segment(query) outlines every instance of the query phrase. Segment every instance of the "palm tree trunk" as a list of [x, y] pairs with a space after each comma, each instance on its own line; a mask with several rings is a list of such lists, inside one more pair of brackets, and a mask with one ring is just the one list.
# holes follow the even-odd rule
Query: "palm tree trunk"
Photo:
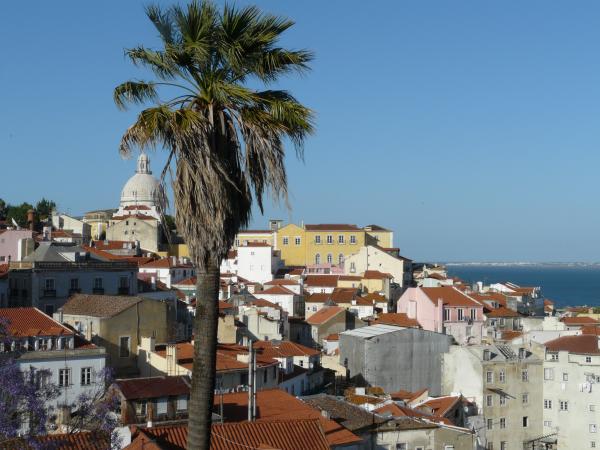
[[215, 384], [218, 316], [218, 301], [220, 278], [219, 266], [213, 262], [209, 262], [203, 272], [197, 272], [196, 299], [196, 310], [194, 332], [194, 357], [192, 373], [192, 383], [189, 409], [187, 450], [209, 450], [210, 444], [211, 419]]

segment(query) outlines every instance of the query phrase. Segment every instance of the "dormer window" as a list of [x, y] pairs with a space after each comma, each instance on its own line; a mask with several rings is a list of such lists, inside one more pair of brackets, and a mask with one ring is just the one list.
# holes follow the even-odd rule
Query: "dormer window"
[[491, 354], [490, 350], [487, 350], [487, 349], [483, 351], [483, 357], [484, 361], [489, 361], [491, 356]]

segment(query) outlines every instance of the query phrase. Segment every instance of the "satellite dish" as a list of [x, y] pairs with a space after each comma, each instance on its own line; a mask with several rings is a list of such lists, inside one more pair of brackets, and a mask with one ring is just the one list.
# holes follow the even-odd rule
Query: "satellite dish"
[[15, 229], [20, 230], [20, 227], [13, 217], [12, 219], [11, 217], [12, 224], [17, 228]]

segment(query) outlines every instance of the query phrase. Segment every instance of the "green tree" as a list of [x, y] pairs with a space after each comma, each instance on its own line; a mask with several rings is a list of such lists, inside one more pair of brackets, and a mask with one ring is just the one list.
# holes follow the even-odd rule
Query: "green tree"
[[0, 220], [5, 220], [9, 205], [2, 199], [0, 197]]
[[6, 220], [11, 227], [12, 225], [12, 219], [21, 227], [27, 227], [27, 212], [34, 207], [28, 203], [24, 202], [20, 205], [9, 205], [6, 216]]
[[219, 276], [219, 265], [233, 243], [237, 231], [249, 223], [253, 201], [262, 209], [264, 195], [269, 192], [274, 199], [287, 199], [284, 141], [290, 140], [301, 158], [304, 140], [312, 131], [313, 113], [285, 90], [257, 89], [249, 86], [264, 86], [290, 73], [306, 71], [313, 54], [304, 50], [288, 50], [278, 46], [279, 37], [294, 24], [290, 20], [263, 13], [255, 7], [236, 8], [227, 5], [220, 11], [209, 1], [195, 1], [185, 6], [173, 6], [167, 9], [152, 5], [145, 10], [162, 39], [161, 49], [135, 48], [125, 51], [132, 63], [152, 69], [157, 81], [128, 81], [115, 88], [114, 99], [118, 107], [123, 108], [128, 104], [153, 104], [141, 112], [121, 138], [120, 153], [129, 154], [136, 148], [162, 146], [168, 152], [167, 165], [163, 171], [163, 181], [170, 165], [175, 166], [172, 184], [177, 228], [189, 247], [191, 258], [197, 269], [197, 301], [188, 440], [188, 449], [209, 450], [211, 415], [215, 382]]
[[35, 209], [37, 214], [40, 221], [44, 221], [51, 217], [52, 212], [56, 207], [56, 202], [42, 198], [36, 205]]

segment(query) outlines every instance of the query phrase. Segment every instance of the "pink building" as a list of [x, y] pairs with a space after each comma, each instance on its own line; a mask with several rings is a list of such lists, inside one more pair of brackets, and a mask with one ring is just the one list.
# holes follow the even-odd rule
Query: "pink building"
[[[30, 230], [21, 229], [21, 230], [8, 229], [6, 230], [0, 230], [0, 264], [8, 263], [10, 261], [20, 261], [23, 257], [27, 256], [28, 251], [33, 251], [33, 241], [30, 241], [33, 237], [33, 232]], [[26, 242], [28, 238], [30, 242], [29, 248]]]
[[440, 287], [420, 287], [407, 289], [397, 302], [397, 313], [405, 313], [409, 318], [417, 320], [422, 326], [426, 330], [452, 335], [458, 344], [475, 343], [481, 343], [484, 321], [483, 304], [477, 301], [461, 291], [451, 286], [444, 286]]

